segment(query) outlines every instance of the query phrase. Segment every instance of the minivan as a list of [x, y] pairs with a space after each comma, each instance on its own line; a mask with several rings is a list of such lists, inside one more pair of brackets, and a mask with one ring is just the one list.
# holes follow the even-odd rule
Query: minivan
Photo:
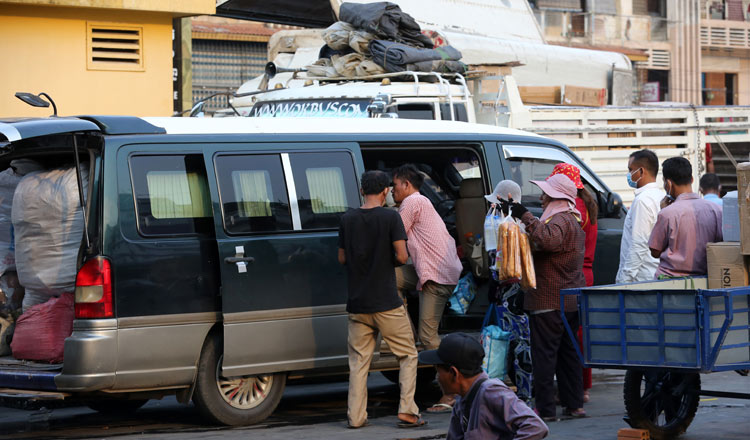
[[[81, 197], [86, 224], [75, 266], [78, 270], [73, 331], [64, 341], [64, 362], [57, 364], [18, 361], [8, 356], [0, 358], [0, 387], [4, 396], [33, 392], [38, 397], [78, 399], [99, 411], [137, 409], [149, 399], [175, 394], [180, 402], [192, 401], [210, 421], [229, 425], [254, 424], [269, 416], [280, 401], [286, 381], [313, 375], [347, 373], [346, 271], [336, 262], [339, 219], [346, 210], [360, 206], [359, 176], [367, 169], [390, 170], [404, 163], [414, 163], [426, 178], [421, 192], [430, 199], [461, 249], [470, 234], [481, 235], [488, 206], [484, 198], [501, 179], [512, 179], [521, 184], [524, 204], [537, 216], [541, 213], [539, 188], [528, 181], [547, 177], [556, 163], [567, 162], [580, 167], [585, 186], [600, 201], [599, 238], [594, 269], [599, 285], [614, 281], [624, 214], [619, 199], [571, 150], [555, 140], [511, 129], [457, 122], [368, 118], [359, 120], [258, 118], [145, 118], [109, 116], [81, 116], [0, 120], [0, 171], [17, 158], [34, 159], [48, 169], [77, 162], [88, 171]], [[488, 301], [481, 278], [477, 298], [464, 319], [445, 319], [441, 331], [477, 330]], [[372, 371], [396, 370], [399, 365], [383, 343], [373, 361]]]

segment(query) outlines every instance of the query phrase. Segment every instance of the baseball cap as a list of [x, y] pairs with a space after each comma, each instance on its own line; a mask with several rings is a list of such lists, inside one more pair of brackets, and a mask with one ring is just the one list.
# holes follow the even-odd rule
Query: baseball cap
[[481, 367], [485, 354], [482, 345], [473, 337], [464, 333], [457, 332], [448, 335], [443, 338], [438, 349], [434, 350], [427, 350], [418, 354], [419, 362], [423, 364], [440, 365], [447, 365], [455, 367], [464, 374], [472, 376], [481, 372]]

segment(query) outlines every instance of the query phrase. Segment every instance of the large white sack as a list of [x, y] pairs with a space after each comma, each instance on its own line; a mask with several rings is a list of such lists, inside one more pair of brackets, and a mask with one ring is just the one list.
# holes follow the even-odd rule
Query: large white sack
[[0, 173], [0, 275], [9, 270], [15, 270], [14, 242], [11, 215], [14, 192], [22, 177], [29, 172], [41, 170], [41, 165], [32, 160], [24, 159], [11, 161], [11, 167], [1, 172]]
[[[40, 172], [33, 172], [22, 178], [15, 191], [12, 208], [12, 222], [14, 229], [16, 268], [21, 285], [31, 292], [53, 296], [59, 296], [62, 292], [74, 292], [77, 258], [83, 237], [83, 219], [80, 203], [75, 168], [71, 167]], [[82, 177], [85, 194], [88, 183], [88, 169], [82, 164]]]

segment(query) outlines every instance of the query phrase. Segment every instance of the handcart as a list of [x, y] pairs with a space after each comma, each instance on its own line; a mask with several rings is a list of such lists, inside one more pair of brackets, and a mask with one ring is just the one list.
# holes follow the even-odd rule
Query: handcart
[[579, 346], [573, 330], [563, 316], [564, 325], [585, 367], [627, 370], [624, 385], [626, 420], [632, 427], [650, 430], [651, 438], [658, 440], [675, 438], [686, 430], [695, 416], [701, 396], [750, 399], [750, 394], [730, 392], [701, 390], [700, 374], [733, 370], [738, 371], [750, 369], [750, 287], [741, 287], [709, 290], [705, 276], [562, 290], [561, 306], [566, 295], [577, 295], [583, 335], [583, 348]]

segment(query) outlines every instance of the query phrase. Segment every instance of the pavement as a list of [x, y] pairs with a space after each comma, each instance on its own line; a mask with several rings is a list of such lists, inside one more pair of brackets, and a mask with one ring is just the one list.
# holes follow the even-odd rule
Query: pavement
[[[356, 430], [346, 429], [347, 382], [326, 382], [295, 384], [288, 387], [278, 409], [267, 421], [255, 426], [231, 428], [206, 425], [193, 405], [180, 405], [173, 398], [151, 401], [133, 416], [105, 416], [83, 407], [58, 408], [29, 411], [0, 407], [0, 439], [56, 439], [93, 438], [189, 440], [196, 439], [318, 439], [323, 440], [358, 439], [428, 440], [445, 438], [451, 414], [422, 414], [429, 424], [419, 428], [400, 429], [396, 427], [397, 420], [398, 388], [376, 373], [369, 376], [369, 426]], [[622, 387], [624, 372], [616, 370], [595, 370], [591, 401], [586, 406], [588, 418], [550, 422], [550, 438], [566, 440], [581, 439], [616, 440], [618, 429], [628, 427], [622, 418], [624, 414]], [[744, 440], [750, 437], [749, 401], [723, 398], [703, 398], [695, 420], [681, 440], [717, 439]], [[703, 389], [750, 393], [750, 377], [741, 377], [733, 372], [702, 375]], [[425, 408], [439, 398], [439, 389], [417, 394], [419, 408]]]

